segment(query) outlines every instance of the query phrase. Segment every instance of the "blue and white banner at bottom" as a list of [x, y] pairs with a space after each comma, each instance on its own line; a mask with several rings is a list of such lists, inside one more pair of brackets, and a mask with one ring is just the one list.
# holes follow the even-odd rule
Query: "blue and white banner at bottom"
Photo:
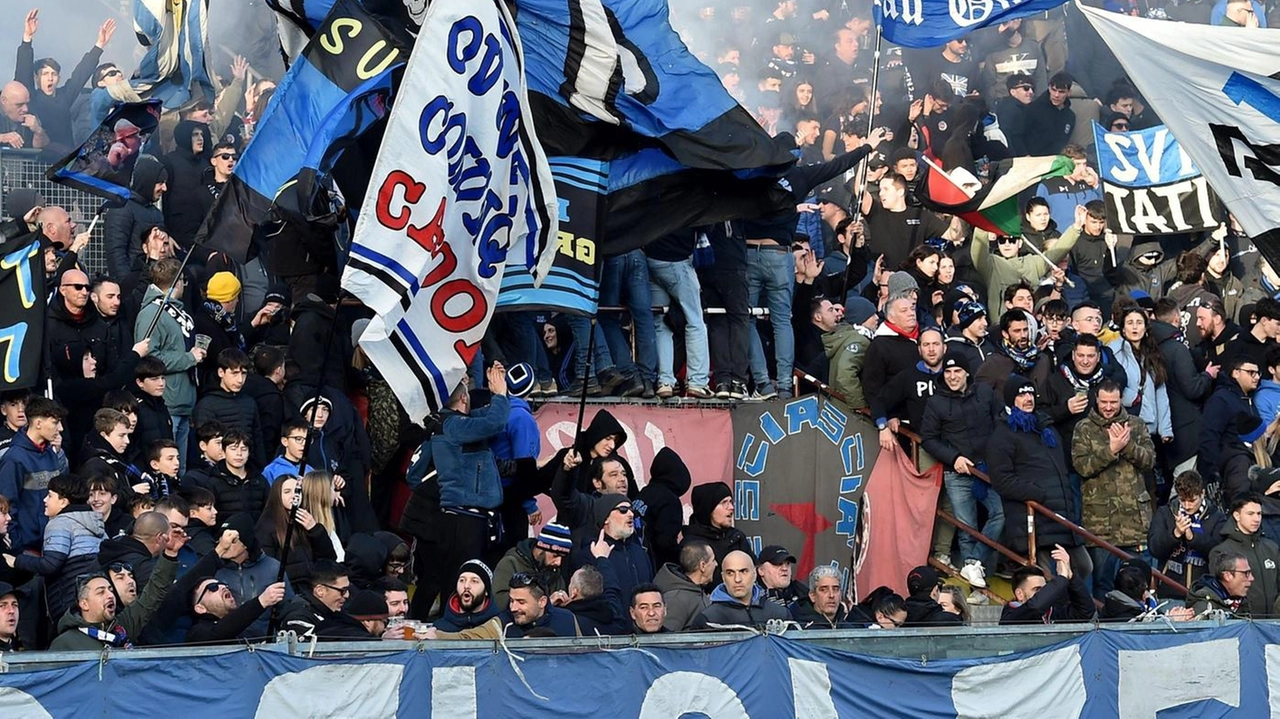
[[242, 651], [202, 658], [130, 659], [126, 650], [106, 659], [52, 670], [0, 674], [0, 717], [132, 716], [159, 713], [186, 719], [303, 716], [364, 717], [611, 717], [657, 719], [693, 716], [715, 719], [830, 719], [856, 717], [1108, 717], [1269, 717], [1280, 704], [1280, 625], [1240, 623], [1222, 627], [1177, 631], [1093, 631], [1038, 650], [995, 657], [921, 662], [861, 655], [773, 636], [705, 648], [637, 648], [548, 653], [521, 652], [519, 641], [508, 645], [520, 659], [500, 650], [410, 651], [357, 658], [306, 659], [268, 651]]

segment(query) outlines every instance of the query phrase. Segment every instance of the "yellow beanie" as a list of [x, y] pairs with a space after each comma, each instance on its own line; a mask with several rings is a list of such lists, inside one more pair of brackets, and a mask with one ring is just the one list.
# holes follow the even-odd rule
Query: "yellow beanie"
[[222, 271], [214, 274], [208, 281], [206, 295], [208, 299], [218, 302], [226, 302], [234, 299], [241, 294], [241, 282], [230, 272]]

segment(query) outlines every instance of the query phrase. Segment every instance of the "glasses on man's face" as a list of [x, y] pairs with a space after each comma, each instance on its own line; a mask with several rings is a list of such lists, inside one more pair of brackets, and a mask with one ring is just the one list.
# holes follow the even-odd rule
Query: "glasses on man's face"
[[1255, 377], [1260, 376], [1260, 371], [1254, 367], [1253, 369], [1247, 368], [1239, 368], [1238, 371]]
[[215, 159], [224, 160], [231, 160], [233, 161], [237, 159], [238, 155], [231, 153], [218, 153], [220, 154], [214, 155]]
[[1028, 85], [1024, 84], [1025, 85], [1018, 85], [1013, 88], [1016, 90], [1027, 91], [1031, 91], [1034, 89], [1032, 85]]
[[114, 574], [126, 573], [133, 574], [133, 568], [131, 564], [126, 562], [113, 562], [107, 567], [110, 572]]
[[351, 586], [349, 585], [343, 587], [339, 587], [327, 584], [321, 583], [318, 585], [333, 591], [337, 592], [343, 596], [348, 596], [351, 591]]
[[286, 437], [287, 441], [300, 442], [304, 442], [306, 438], [305, 434], [304, 436], [292, 436]]
[[1240, 574], [1249, 577], [1255, 576], [1251, 569], [1241, 570], [1230, 569], [1232, 570], [1224, 570], [1224, 572], [1235, 574]]
[[105, 72], [102, 77], [104, 79], [123, 75], [122, 71], [114, 68]]
[[219, 581], [214, 581], [205, 586], [201, 591], [198, 596], [195, 603], [200, 603], [207, 594], [219, 592], [224, 587], [230, 586]]
[[512, 575], [509, 585], [510, 588], [523, 588], [535, 586], [542, 588], [542, 582], [536, 575], [524, 572], [519, 572]]
[[65, 283], [60, 285], [60, 288], [65, 289], [73, 289], [77, 291], [86, 291], [90, 289], [90, 285], [81, 283]]
[[615, 507], [613, 511], [618, 513], [626, 515], [633, 514], [634, 510], [631, 506], [618, 506], [620, 507]]

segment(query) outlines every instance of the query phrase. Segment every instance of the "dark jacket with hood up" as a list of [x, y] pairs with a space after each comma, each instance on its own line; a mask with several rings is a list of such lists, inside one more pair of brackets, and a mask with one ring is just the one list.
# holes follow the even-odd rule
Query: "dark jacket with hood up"
[[[204, 218], [202, 210], [206, 206], [208, 191], [205, 187], [204, 172], [210, 166], [209, 161], [212, 154], [212, 144], [208, 125], [190, 120], [184, 120], [177, 123], [173, 136], [177, 149], [165, 155], [162, 161], [168, 172], [168, 190], [163, 204], [165, 224], [170, 235], [184, 245], [190, 245]], [[197, 131], [205, 137], [201, 153], [194, 153], [192, 149], [192, 137]]]
[[644, 518], [646, 535], [656, 565], [660, 567], [667, 563], [679, 563], [679, 537], [683, 521], [683, 506], [681, 498], [689, 490], [691, 483], [691, 474], [680, 456], [668, 447], [664, 447], [656, 454], [650, 469], [649, 484], [639, 493], [638, 498], [646, 505]]
[[1172, 452], [1171, 460], [1175, 463], [1180, 463], [1196, 454], [1202, 422], [1201, 411], [1202, 403], [1213, 390], [1214, 378], [1196, 368], [1191, 351], [1178, 337], [1178, 330], [1173, 325], [1159, 321], [1153, 321], [1150, 326], [1151, 335], [1157, 344], [1167, 371], [1166, 387], [1173, 427]]
[[333, 333], [332, 344], [327, 363], [325, 359], [331, 327], [334, 321], [335, 309], [314, 294], [306, 294], [292, 309], [291, 318], [294, 322], [287, 355], [299, 363], [296, 381], [307, 386], [314, 387], [319, 384], [336, 389], [342, 393], [346, 392], [345, 358], [352, 356], [349, 333], [340, 328]]
[[718, 528], [711, 525], [711, 514], [719, 502], [732, 491], [722, 483], [709, 483], [694, 488], [691, 498], [692, 512], [689, 522], [683, 529], [684, 539], [696, 538], [706, 540], [711, 546], [718, 565], [708, 583], [712, 587], [721, 584], [721, 566], [728, 553], [737, 550], [745, 552], [755, 561], [754, 549], [745, 534], [736, 527]]
[[136, 162], [130, 187], [131, 195], [124, 207], [112, 209], [106, 213], [104, 223], [105, 235], [104, 246], [109, 274], [114, 278], [128, 278], [135, 259], [142, 255], [140, 233], [146, 225], [165, 225], [163, 212], [155, 205], [154, 192], [155, 186], [169, 175], [161, 160], [149, 155], [140, 155]]

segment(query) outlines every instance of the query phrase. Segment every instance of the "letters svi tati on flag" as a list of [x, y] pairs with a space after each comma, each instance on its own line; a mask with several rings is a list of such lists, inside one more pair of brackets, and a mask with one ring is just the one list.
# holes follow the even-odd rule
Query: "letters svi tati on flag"
[[342, 285], [376, 313], [359, 344], [387, 379], [411, 419], [418, 422], [443, 407], [476, 353], [495, 306], [506, 263], [522, 264], [541, 277], [553, 259], [557, 217], [553, 180], [530, 120], [520, 49], [510, 16], [501, 0], [436, 0], [428, 10], [398, 92], [357, 225]]
[[1190, 232], [1218, 227], [1212, 192], [1197, 166], [1164, 125], [1127, 132], [1108, 132], [1094, 121], [1093, 129], [1098, 158], [1098, 168], [1103, 187], [1109, 217], [1121, 234], [1158, 235]]
[[1185, 24], [1135, 18], [1080, 6], [1080, 10], [1112, 50], [1148, 104], [1159, 115], [1223, 202], [1273, 267], [1280, 267], [1280, 79], [1280, 30]]

